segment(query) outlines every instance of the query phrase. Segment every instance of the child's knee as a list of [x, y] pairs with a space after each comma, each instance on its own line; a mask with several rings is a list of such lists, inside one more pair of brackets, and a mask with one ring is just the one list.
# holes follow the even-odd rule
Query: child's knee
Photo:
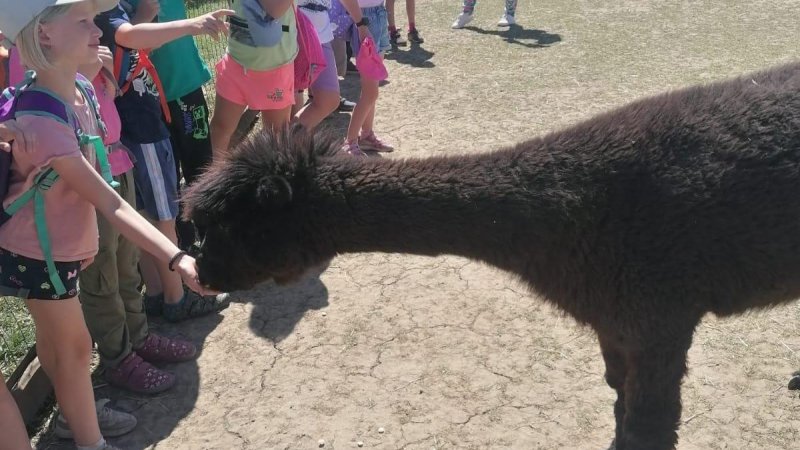
[[313, 98], [315, 102], [319, 101], [321, 109], [329, 113], [335, 111], [339, 105], [340, 99], [339, 93], [330, 91], [324, 91]]
[[88, 368], [91, 361], [92, 341], [90, 335], [86, 326], [75, 326], [64, 330], [58, 335], [58, 339], [50, 339], [45, 342], [37, 342], [37, 351], [44, 345], [50, 348], [41, 349], [40, 354], [50, 356], [42, 359], [42, 364], [50, 370], [58, 370], [65, 367], [73, 368], [77, 366]]

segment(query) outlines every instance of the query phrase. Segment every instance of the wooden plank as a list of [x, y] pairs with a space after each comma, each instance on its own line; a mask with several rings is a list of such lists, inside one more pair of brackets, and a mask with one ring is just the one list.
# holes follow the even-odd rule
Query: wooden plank
[[7, 382], [8, 387], [18, 406], [25, 424], [30, 425], [53, 391], [52, 385], [49, 379], [45, 373], [35, 353], [35, 348], [32, 348], [11, 376]]

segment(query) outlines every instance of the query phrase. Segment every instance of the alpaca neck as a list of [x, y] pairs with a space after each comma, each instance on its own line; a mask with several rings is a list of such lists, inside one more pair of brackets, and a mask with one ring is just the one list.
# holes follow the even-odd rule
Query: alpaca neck
[[542, 251], [563, 242], [570, 227], [566, 221], [567, 193], [553, 192], [555, 170], [547, 164], [521, 164], [519, 160], [527, 156], [506, 151], [471, 157], [464, 156], [424, 160], [365, 160], [357, 162], [331, 158], [330, 165], [319, 172], [328, 175], [318, 177], [320, 201], [311, 204], [325, 206], [312, 212], [314, 220], [324, 224], [336, 253], [361, 252], [393, 252], [426, 255], [453, 254], [483, 261], [512, 270], [520, 267], [514, 255], [530, 259], [531, 249]]

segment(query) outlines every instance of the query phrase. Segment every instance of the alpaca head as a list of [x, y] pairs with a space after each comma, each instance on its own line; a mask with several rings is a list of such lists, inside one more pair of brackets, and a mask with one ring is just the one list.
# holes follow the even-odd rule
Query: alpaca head
[[312, 136], [299, 128], [271, 133], [258, 133], [235, 148], [229, 155], [214, 162], [209, 168], [183, 195], [184, 216], [206, 232], [197, 259], [201, 284], [226, 291], [250, 288], [260, 282], [272, 279], [281, 284], [299, 280], [309, 270], [333, 257], [313, 245], [314, 236], [302, 226], [302, 218], [306, 216], [309, 206], [303, 201], [308, 190], [303, 180], [309, 180], [318, 159], [332, 155], [336, 150], [335, 140], [318, 136]]

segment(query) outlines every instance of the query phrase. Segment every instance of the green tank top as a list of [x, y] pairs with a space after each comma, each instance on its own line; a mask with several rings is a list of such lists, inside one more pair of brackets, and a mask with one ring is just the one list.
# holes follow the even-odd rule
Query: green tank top
[[274, 69], [293, 61], [298, 51], [296, 22], [294, 6], [290, 7], [282, 17], [275, 19], [269, 16], [262, 8], [259, 0], [232, 0], [232, 8], [237, 14], [229, 18], [230, 24], [230, 34], [228, 42], [228, 54], [246, 69], [262, 71]]

